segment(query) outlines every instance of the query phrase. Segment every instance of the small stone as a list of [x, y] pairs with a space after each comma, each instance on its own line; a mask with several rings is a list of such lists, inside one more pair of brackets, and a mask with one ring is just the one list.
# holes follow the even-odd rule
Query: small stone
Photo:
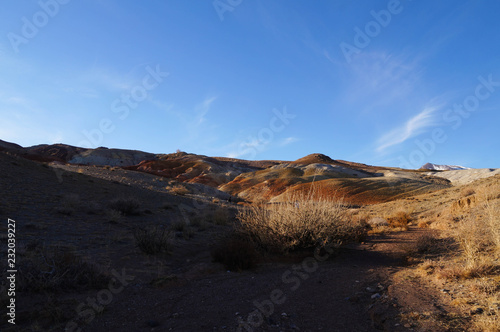
[[447, 289], [441, 289], [441, 292], [445, 293], [449, 293], [451, 291]]
[[378, 293], [376, 293], [372, 295], [371, 298], [372, 299], [377, 299], [381, 297], [382, 296]]

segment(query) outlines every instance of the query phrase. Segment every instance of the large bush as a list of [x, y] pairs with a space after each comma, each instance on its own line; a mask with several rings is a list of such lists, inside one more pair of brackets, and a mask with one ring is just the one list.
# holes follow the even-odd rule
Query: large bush
[[240, 223], [241, 231], [247, 235], [262, 248], [272, 251], [287, 252], [299, 249], [322, 247], [329, 245], [339, 246], [343, 243], [361, 238], [365, 233], [365, 228], [358, 222], [353, 222], [347, 208], [343, 205], [342, 201], [312, 193], [299, 193], [289, 194], [285, 202], [255, 205], [255, 206], [240, 209], [238, 216]]

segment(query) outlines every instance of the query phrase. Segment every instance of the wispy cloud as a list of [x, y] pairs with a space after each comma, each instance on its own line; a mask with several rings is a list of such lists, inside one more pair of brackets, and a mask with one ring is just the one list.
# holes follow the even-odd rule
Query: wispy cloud
[[196, 113], [197, 113], [193, 122], [194, 125], [197, 126], [201, 125], [202, 123], [206, 121], [206, 115], [209, 111], [212, 104], [217, 98], [218, 97], [213, 96], [212, 97], [208, 97], [196, 106], [195, 109]]
[[405, 123], [382, 136], [378, 141], [377, 152], [383, 152], [388, 148], [402, 143], [409, 139], [418, 135], [425, 131], [428, 128], [436, 124], [437, 120], [436, 112], [440, 107], [426, 107], [419, 113], [411, 118]]
[[217, 124], [210, 120], [209, 113], [213, 107], [213, 103], [217, 100], [216, 96], [205, 97], [201, 102], [194, 105], [194, 107], [190, 110], [185, 110], [181, 113], [175, 107], [169, 111], [177, 114], [184, 129], [185, 136], [180, 141], [181, 146], [188, 148], [192, 146], [197, 149], [210, 147], [216, 142], [218, 137]]
[[299, 139], [295, 137], [288, 137], [284, 139], [279, 143], [279, 146], [283, 147], [284, 146], [291, 144], [298, 141]]
[[350, 65], [345, 67], [346, 71], [347, 89], [344, 94], [347, 102], [352, 103], [356, 103], [360, 102], [365, 105], [372, 105], [365, 110], [374, 109], [388, 105], [392, 105], [396, 101], [401, 101], [405, 100], [410, 96], [415, 93], [415, 89], [421, 81], [423, 70], [420, 64], [420, 56], [416, 54], [400, 54], [396, 55], [390, 53], [373, 51], [364, 53], [355, 61]]

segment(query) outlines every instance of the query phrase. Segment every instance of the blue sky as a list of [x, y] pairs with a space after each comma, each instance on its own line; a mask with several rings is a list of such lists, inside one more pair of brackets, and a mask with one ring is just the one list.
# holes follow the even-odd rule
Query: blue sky
[[314, 152], [324, 153], [333, 158], [378, 165], [416, 168], [427, 162], [475, 167], [500, 167], [499, 145], [500, 99], [500, 1], [488, 1], [310, 1], [218, 0], [214, 1], [43, 0], [39, 1], [3, 1], [0, 16], [0, 138], [26, 146], [46, 143], [64, 143], [78, 146], [127, 148], [159, 153], [171, 153], [177, 149], [199, 154], [257, 159], [293, 160]]

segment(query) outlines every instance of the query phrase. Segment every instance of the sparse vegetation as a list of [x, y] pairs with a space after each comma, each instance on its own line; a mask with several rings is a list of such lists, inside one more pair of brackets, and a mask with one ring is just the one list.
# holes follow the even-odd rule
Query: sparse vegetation
[[361, 223], [352, 221], [347, 210], [340, 201], [320, 196], [314, 196], [314, 193], [296, 193], [289, 196], [285, 203], [263, 204], [241, 209], [237, 217], [241, 224], [240, 228], [243, 233], [248, 235], [256, 244], [268, 250], [286, 253], [293, 250], [327, 246], [332, 245], [338, 246], [348, 241], [360, 239], [366, 232], [365, 227]]
[[145, 254], [152, 255], [162, 253], [169, 253], [172, 247], [171, 240], [171, 232], [167, 229], [163, 227], [157, 226], [156, 227], [144, 228], [139, 228], [134, 231], [134, 236], [136, 243], [137, 247]]
[[390, 227], [395, 228], [399, 228], [407, 231], [409, 222], [412, 220], [410, 216], [407, 212], [403, 211], [399, 211], [394, 214], [394, 216], [387, 218]]
[[58, 247], [50, 248], [44, 248], [42, 247], [30, 252], [26, 252], [20, 260], [19, 273], [19, 289], [26, 292], [35, 292], [50, 291], [55, 292], [73, 290], [92, 289], [97, 289], [107, 287], [111, 279], [106, 273], [102, 272], [100, 268], [88, 262], [67, 249]]
[[434, 234], [430, 233], [427, 233], [422, 235], [418, 237], [415, 243], [415, 251], [420, 254], [429, 253], [436, 249], [439, 245], [439, 241]]
[[178, 184], [169, 188], [167, 187], [172, 194], [183, 196], [190, 193], [190, 191], [184, 186], [180, 184]]
[[130, 197], [128, 198], [117, 198], [113, 200], [109, 203], [109, 208], [110, 208], [123, 214], [128, 216], [135, 215], [139, 215], [140, 213], [140, 204], [138, 200], [134, 198]]
[[[68, 320], [85, 321], [75, 316], [75, 309], [89, 297], [105, 299], [113, 269], [138, 278], [128, 291], [116, 295], [116, 301], [106, 305], [90, 328], [99, 327], [102, 321], [116, 329], [122, 323], [109, 318], [126, 316], [128, 307], [142, 317], [147, 317], [148, 306], [138, 307], [145, 303], [156, 303], [150, 286], [169, 288], [169, 301], [174, 303], [168, 316], [152, 317], [151, 327], [175, 317], [183, 325], [197, 310], [183, 305], [179, 300], [186, 294], [206, 299], [200, 307], [204, 310], [223, 300], [236, 291], [241, 292], [239, 298], [224, 303], [241, 305], [254, 299], [261, 303], [275, 295], [267, 292], [274, 285], [289, 293], [283, 275], [289, 281], [301, 280], [297, 301], [329, 301], [329, 296], [337, 296], [335, 283], [327, 282], [333, 267], [336, 281], [350, 287], [349, 301], [365, 312], [367, 307], [400, 311], [386, 321], [388, 330], [397, 322], [401, 328], [435, 330], [425, 325], [434, 321], [450, 330], [499, 331], [500, 304], [500, 176], [463, 185], [436, 185], [436, 181], [411, 171], [400, 179], [397, 170], [371, 169], [381, 176], [339, 177], [328, 178], [331, 174], [306, 165], [277, 167], [281, 162], [264, 163], [260, 171], [244, 173], [234, 178], [239, 170], [219, 177], [210, 178], [209, 170], [191, 183], [131, 171], [135, 166], [123, 168], [61, 165], [61, 170], [70, 169], [55, 191], [51, 186], [57, 178], [51, 169], [36, 167], [38, 181], [18, 181], [31, 171], [21, 158], [15, 168], [0, 158], [5, 165], [0, 183], [10, 190], [0, 198], [0, 212], [18, 219], [19, 240], [16, 245], [20, 305], [19, 326], [25, 330], [60, 330]], [[198, 162], [193, 160], [188, 166], [185, 158], [200, 159], [194, 155], [177, 157], [170, 155], [164, 158], [163, 175], [177, 177]], [[206, 184], [221, 186], [216, 181], [232, 181], [231, 198], [214, 190], [196, 190]], [[368, 230], [371, 236], [362, 244], [331, 253], [328, 246], [339, 246], [350, 241], [363, 240]], [[264, 261], [257, 271], [244, 273], [237, 278], [225, 270], [242, 271], [254, 267]], [[109, 275], [89, 261], [96, 259], [110, 267]], [[281, 309], [269, 319], [291, 322], [294, 318], [281, 316]], [[0, 226], [0, 240], [8, 240], [7, 223]], [[234, 321], [231, 308], [219, 313]], [[2, 291], [0, 305], [7, 306], [9, 298]], [[306, 297], [323, 290], [328, 296]], [[212, 264], [206, 259], [209, 254], [219, 264]], [[0, 281], [0, 288], [5, 289], [8, 279]], [[223, 160], [218, 160], [217, 171], [223, 168]], [[380, 288], [370, 284], [380, 278]], [[138, 294], [145, 295], [139, 303], [134, 296]], [[72, 246], [64, 248], [54, 246], [62, 243]], [[75, 174], [77, 169], [84, 170], [84, 175]], [[309, 183], [315, 175], [318, 183]], [[345, 202], [333, 198], [345, 196]], [[200, 161], [198, 167], [207, 166]]]

